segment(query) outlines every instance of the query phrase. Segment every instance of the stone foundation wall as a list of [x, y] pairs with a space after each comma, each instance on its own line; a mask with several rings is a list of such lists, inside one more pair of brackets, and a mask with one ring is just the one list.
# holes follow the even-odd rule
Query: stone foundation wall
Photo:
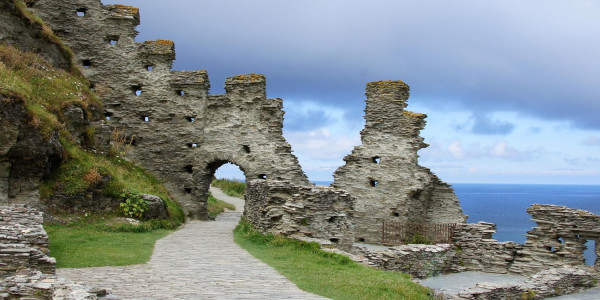
[[332, 243], [341, 248], [348, 248], [354, 240], [353, 229], [353, 209], [354, 199], [347, 193], [327, 187], [309, 187], [296, 185], [288, 182], [266, 180], [252, 180], [247, 183], [245, 195], [246, 200], [244, 217], [253, 224], [255, 228], [264, 233], [281, 234], [295, 238], [324, 240], [328, 243]]
[[46, 232], [43, 227], [43, 217], [41, 212], [35, 209], [22, 206], [2, 206], [0, 209], [0, 277], [5, 277], [13, 275], [18, 271], [24, 269], [36, 269], [45, 274], [54, 274], [56, 262], [54, 258], [49, 257], [48, 242], [48, 237]]
[[446, 272], [450, 269], [452, 261], [455, 255], [454, 247], [449, 244], [426, 245], [416, 244], [398, 246], [380, 250], [371, 249], [367, 246], [354, 246], [353, 253], [357, 254], [364, 258], [368, 261], [368, 265], [381, 269], [400, 272], [410, 274], [417, 278], [424, 278], [438, 275]]
[[524, 284], [503, 284], [479, 283], [476, 287], [467, 289], [459, 292], [458, 296], [451, 299], [542, 299], [575, 293], [588, 288], [594, 287], [597, 280], [594, 275], [586, 271], [569, 268], [558, 268], [545, 270], [529, 277]]

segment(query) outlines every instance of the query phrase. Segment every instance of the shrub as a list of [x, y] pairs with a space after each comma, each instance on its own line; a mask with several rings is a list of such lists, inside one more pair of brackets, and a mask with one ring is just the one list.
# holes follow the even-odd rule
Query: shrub
[[125, 216], [130, 217], [141, 219], [143, 214], [148, 208], [147, 201], [143, 199], [139, 194], [128, 191], [123, 191], [121, 197], [124, 201], [120, 205], [124, 212]]

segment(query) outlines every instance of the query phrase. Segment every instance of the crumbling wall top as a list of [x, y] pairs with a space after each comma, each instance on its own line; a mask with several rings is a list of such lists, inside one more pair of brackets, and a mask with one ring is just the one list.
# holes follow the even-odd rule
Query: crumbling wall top
[[160, 40], [151, 41], [147, 41], [143, 42], [142, 47], [147, 51], [145, 52], [149, 54], [162, 55], [170, 55], [175, 56], [175, 49], [174, 42], [170, 40], [164, 40], [158, 39]]
[[107, 5], [106, 7], [110, 13], [110, 17], [114, 18], [123, 19], [130, 19], [135, 21], [136, 25], [139, 25], [140, 21], [139, 9], [135, 7], [131, 6], [123, 5], [116, 4], [118, 5]]
[[366, 92], [367, 97], [371, 98], [370, 97], [378, 95], [384, 95], [391, 96], [391, 98], [385, 98], [391, 101], [398, 101], [402, 102], [407, 100], [409, 96], [410, 89], [408, 85], [402, 81], [384, 80], [386, 81], [376, 81], [367, 83]]

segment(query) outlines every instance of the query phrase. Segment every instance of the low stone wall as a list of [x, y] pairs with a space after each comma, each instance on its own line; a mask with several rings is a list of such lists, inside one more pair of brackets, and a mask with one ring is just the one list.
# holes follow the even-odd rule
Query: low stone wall
[[0, 208], [0, 276], [2, 278], [13, 275], [19, 270], [24, 269], [36, 269], [45, 274], [54, 274], [56, 262], [54, 258], [49, 257], [48, 242], [48, 237], [46, 232], [43, 227], [43, 217], [41, 212], [35, 209], [23, 206], [4, 206]]
[[597, 281], [591, 273], [581, 270], [570, 268], [557, 268], [543, 271], [529, 277], [524, 284], [503, 284], [481, 283], [474, 287], [459, 292], [458, 296], [451, 299], [541, 299], [574, 293], [593, 287]]
[[367, 259], [369, 265], [380, 269], [396, 271], [410, 274], [415, 277], [420, 278], [424, 278], [438, 275], [443, 272], [447, 272], [455, 255], [454, 247], [449, 244], [426, 245], [416, 244], [398, 246], [380, 250], [371, 249], [367, 246], [354, 246], [353, 253], [357, 254]]
[[354, 200], [348, 193], [328, 187], [313, 187], [301, 186], [282, 181], [260, 180], [252, 180], [247, 182], [245, 197], [246, 202], [244, 216], [258, 230], [264, 233], [280, 234], [300, 239], [311, 238], [328, 241], [341, 248], [349, 248], [354, 240], [353, 223], [352, 219]]
[[[492, 239], [492, 234], [496, 232], [496, 226], [490, 223], [480, 222], [476, 224], [459, 224], [455, 230], [454, 243], [457, 253], [454, 260], [452, 270], [454, 272], [471, 271], [480, 271], [494, 273], [503, 273], [523, 275], [530, 275], [548, 269], [566, 266], [573, 266], [586, 267], [583, 253], [586, 247], [585, 243], [589, 240], [596, 240], [595, 254], [600, 258], [600, 217], [588, 211], [573, 209], [564, 206], [533, 204], [527, 211], [538, 225], [527, 233], [527, 242], [523, 245], [513, 242], [502, 242]], [[593, 269], [600, 272], [600, 260], [597, 259]]]
[[518, 251], [522, 250], [524, 246], [514, 242], [499, 242], [492, 238], [492, 234], [496, 232], [496, 225], [491, 223], [484, 222], [480, 222], [476, 224], [458, 224], [455, 230], [454, 243], [456, 254], [453, 258], [449, 271], [453, 272], [476, 271], [504, 274], [507, 274], [514, 261]]

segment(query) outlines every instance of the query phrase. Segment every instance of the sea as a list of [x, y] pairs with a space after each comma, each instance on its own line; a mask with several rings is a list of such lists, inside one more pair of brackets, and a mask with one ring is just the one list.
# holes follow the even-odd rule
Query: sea
[[[587, 210], [600, 216], [600, 185], [575, 185], [545, 184], [477, 184], [457, 183], [452, 185], [461, 204], [464, 214], [468, 215], [468, 223], [475, 223], [481, 221], [497, 224], [497, 232], [492, 237], [499, 241], [512, 241], [520, 243], [524, 243], [526, 239], [524, 235], [536, 225], [525, 210], [533, 204], [550, 204], [567, 206], [571, 208]], [[594, 241], [588, 241], [586, 250], [584, 254], [588, 265], [593, 265], [596, 256], [594, 252]], [[322, 185], [328, 185], [332, 182], [324, 181], [316, 181], [315, 184]]]

